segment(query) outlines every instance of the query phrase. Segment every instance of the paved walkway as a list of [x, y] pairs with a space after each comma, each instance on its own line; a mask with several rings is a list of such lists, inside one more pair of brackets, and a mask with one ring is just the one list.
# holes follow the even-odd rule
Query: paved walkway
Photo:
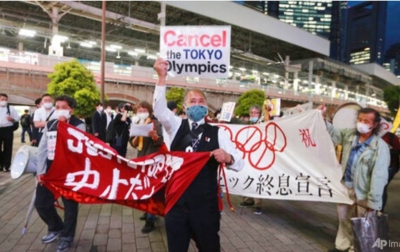
[[[254, 215], [251, 208], [241, 209], [235, 206], [236, 212], [230, 212], [226, 203], [222, 217], [220, 234], [222, 250], [227, 252], [264, 251], [325, 251], [329, 248], [333, 247], [337, 225], [335, 204], [310, 202], [267, 200], [263, 202], [262, 215]], [[73, 246], [69, 251], [95, 252], [100, 251], [158, 252], [167, 251], [165, 229], [163, 217], [158, 219], [156, 225], [157, 229], [149, 234], [142, 234], [140, 230], [145, 222], [138, 220], [142, 213], [130, 208], [112, 204], [105, 205], [80, 205], [77, 231]], [[11, 179], [9, 173], [0, 172], [0, 252], [12, 251], [19, 252], [27, 251], [31, 252], [48, 251], [56, 251], [56, 243], [45, 245], [41, 244], [40, 239], [47, 231], [45, 226], [34, 210], [27, 232], [23, 237], [21, 233], [34, 188], [34, 179], [32, 175], [27, 174], [16, 180]], [[400, 243], [400, 175], [396, 176], [389, 187], [389, 199], [387, 210], [390, 220], [390, 240]], [[14, 154], [21, 145], [19, 131], [15, 132]], [[231, 196], [232, 203], [236, 206], [241, 202], [241, 197]], [[192, 243], [189, 251], [196, 251]], [[392, 248], [392, 251], [400, 251], [400, 248]], [[131, 150], [129, 156], [135, 155]]]

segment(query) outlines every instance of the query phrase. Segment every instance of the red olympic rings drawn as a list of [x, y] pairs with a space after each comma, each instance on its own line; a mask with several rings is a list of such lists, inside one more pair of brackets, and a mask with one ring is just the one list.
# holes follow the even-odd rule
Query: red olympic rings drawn
[[[233, 137], [233, 132], [227, 125], [219, 124], [217, 125], [227, 131], [230, 139], [243, 154], [243, 159], [247, 159], [252, 167], [258, 170], [266, 170], [270, 168], [275, 162], [276, 156], [276, 152], [283, 152], [287, 145], [287, 139], [285, 134], [281, 128], [274, 122], [271, 122], [265, 125], [265, 134], [264, 139], [262, 131], [258, 126], [246, 126], [242, 128]], [[276, 147], [278, 138], [282, 142], [282, 146]], [[270, 136], [271, 142], [268, 141], [268, 136]], [[257, 150], [261, 150], [261, 153], [259, 152], [256, 153]], [[247, 139], [244, 141], [240, 139]]]

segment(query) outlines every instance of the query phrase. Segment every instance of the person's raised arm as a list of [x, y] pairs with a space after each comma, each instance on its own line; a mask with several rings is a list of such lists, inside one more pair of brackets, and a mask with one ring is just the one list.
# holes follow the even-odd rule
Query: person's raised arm
[[165, 95], [166, 93], [166, 80], [168, 69], [168, 61], [158, 58], [154, 65], [154, 69], [157, 73], [158, 77], [158, 80], [155, 88], [153, 105], [154, 111], [154, 115], [164, 127], [167, 133], [173, 138], [179, 128], [182, 121], [180, 117], [175, 116], [173, 112], [168, 109]]

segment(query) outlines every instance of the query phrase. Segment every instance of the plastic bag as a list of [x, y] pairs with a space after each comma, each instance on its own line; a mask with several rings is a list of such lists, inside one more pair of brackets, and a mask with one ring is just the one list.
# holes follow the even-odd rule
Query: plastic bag
[[369, 217], [361, 217], [351, 218], [351, 222], [354, 236], [354, 252], [375, 252], [390, 251], [389, 244], [389, 239], [388, 235], [389, 231], [388, 220], [388, 214], [383, 214], [379, 216], [377, 215]]

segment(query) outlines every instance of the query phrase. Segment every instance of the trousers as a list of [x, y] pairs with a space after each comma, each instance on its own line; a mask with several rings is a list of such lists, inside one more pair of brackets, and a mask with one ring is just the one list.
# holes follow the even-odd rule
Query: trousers
[[55, 199], [53, 193], [46, 187], [38, 184], [36, 190], [35, 207], [41, 219], [45, 222], [48, 227], [48, 232], [61, 232], [60, 237], [71, 242], [73, 241], [75, 234], [76, 227], [77, 223], [78, 209], [79, 204], [75, 201], [66, 199], [63, 197], [61, 197], [64, 205], [64, 223], [61, 219], [54, 205]]
[[168, 247], [168, 251], [173, 252], [187, 252], [191, 238], [195, 241], [197, 247], [200, 252], [220, 252], [220, 241], [218, 232], [220, 228], [220, 215], [217, 204], [206, 204], [206, 205], [196, 208], [189, 209], [188, 207], [175, 205], [167, 214], [165, 217], [165, 222], [167, 233]]
[[[339, 226], [335, 242], [336, 249], [344, 251], [348, 250], [350, 252], [354, 251], [353, 243], [354, 245], [354, 239], [351, 222], [351, 218], [356, 217], [361, 217], [365, 215], [367, 208], [361, 206], [354, 203], [353, 205], [343, 204], [337, 204], [337, 210], [339, 222]], [[357, 203], [355, 192], [353, 188], [348, 188], [348, 191], [350, 199]]]

